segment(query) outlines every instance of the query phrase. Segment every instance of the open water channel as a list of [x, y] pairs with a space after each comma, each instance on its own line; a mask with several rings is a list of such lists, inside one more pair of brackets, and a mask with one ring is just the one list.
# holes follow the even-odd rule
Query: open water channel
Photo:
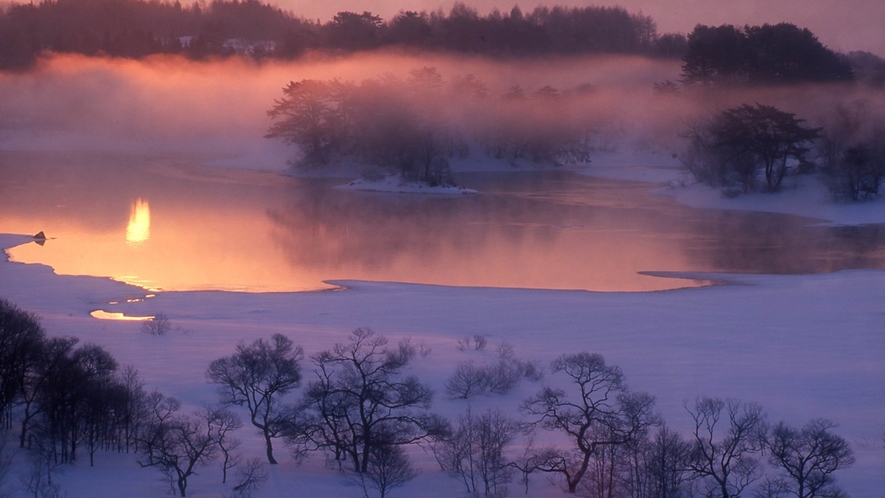
[[564, 171], [464, 174], [457, 176], [458, 184], [481, 191], [477, 195], [437, 196], [359, 192], [333, 189], [347, 180], [293, 178], [273, 173], [223, 169], [199, 165], [205, 157], [182, 155], [139, 155], [96, 153], [0, 152], [0, 233], [46, 233], [46, 244], [27, 244], [10, 250], [12, 261], [48, 264], [61, 274], [105, 276], [155, 290], [234, 290], [259, 292], [330, 289], [329, 280], [375, 280], [448, 285], [613, 291], [649, 291], [701, 285], [705, 282], [653, 276], [646, 272], [694, 272], [815, 273], [858, 268], [885, 268], [885, 226], [836, 227], [793, 216], [686, 208], [667, 197], [648, 194], [648, 184], [595, 179]]

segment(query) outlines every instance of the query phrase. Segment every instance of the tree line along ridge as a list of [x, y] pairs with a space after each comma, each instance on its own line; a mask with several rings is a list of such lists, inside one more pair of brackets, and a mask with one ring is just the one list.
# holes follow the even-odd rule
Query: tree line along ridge
[[257, 0], [216, 0], [207, 5], [199, 2], [185, 7], [179, 2], [150, 2], [139, 0], [52, 0], [34, 4], [15, 4], [7, 7], [0, 17], [0, 68], [27, 68], [42, 51], [135, 58], [156, 54], [181, 54], [198, 59], [214, 56], [246, 55], [257, 59], [270, 58], [292, 59], [312, 50], [347, 52], [395, 47], [502, 56], [524, 56], [550, 54], [613, 53], [643, 53], [671, 57], [680, 56], [685, 40], [681, 35], [659, 34], [655, 22], [648, 16], [629, 13], [621, 7], [539, 7], [524, 14], [517, 6], [505, 14], [496, 10], [484, 16], [462, 3], [456, 3], [449, 13], [404, 11], [386, 21], [370, 12], [339, 12], [330, 21], [310, 20]]
[[[218, 0], [182, 5], [180, 1], [110, 0], [48, 0], [35, 4], [10, 4], [0, 14], [0, 69], [27, 69], [45, 52], [141, 58], [156, 54], [179, 54], [195, 59], [239, 55], [259, 59], [294, 59], [312, 51], [340, 53], [387, 48], [440, 51], [499, 57], [526, 57], [552, 55], [609, 54], [635, 54], [678, 59], [690, 51], [695, 54], [687, 60], [686, 81], [706, 81], [777, 76], [774, 79], [850, 77], [843, 69], [848, 62], [863, 72], [882, 73], [883, 60], [872, 54], [859, 51], [842, 57], [823, 47], [813, 47], [814, 34], [786, 23], [740, 28], [728, 25], [716, 27], [698, 26], [688, 37], [678, 33], [660, 33], [653, 18], [641, 13], [631, 13], [621, 7], [590, 7], [540, 6], [524, 13], [517, 5], [506, 13], [496, 9], [485, 15], [461, 2], [456, 3], [449, 12], [403, 11], [387, 21], [372, 13], [342, 11], [326, 22], [308, 19], [259, 0]], [[782, 64], [785, 56], [796, 58], [797, 54], [816, 69], [797, 72]]]

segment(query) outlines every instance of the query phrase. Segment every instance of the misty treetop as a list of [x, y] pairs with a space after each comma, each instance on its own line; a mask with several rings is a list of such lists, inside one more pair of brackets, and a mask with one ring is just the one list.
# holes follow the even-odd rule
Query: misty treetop
[[834, 112], [828, 113], [822, 136], [817, 148], [825, 183], [834, 200], [864, 201], [878, 196], [880, 187], [885, 179], [885, 120], [880, 111], [865, 101], [860, 100], [837, 106]]
[[336, 80], [305, 80], [289, 83], [283, 90], [283, 97], [275, 101], [268, 114], [274, 121], [266, 136], [299, 146], [300, 154], [295, 165], [316, 166], [342, 160], [348, 160], [379, 166], [406, 179], [422, 181], [434, 185], [450, 185], [449, 161], [454, 158], [465, 158], [476, 147], [495, 159], [553, 165], [589, 162], [589, 152], [603, 145], [606, 126], [613, 116], [591, 105], [600, 98], [592, 85], [584, 84], [564, 92], [548, 85], [529, 92], [516, 85], [495, 96], [483, 81], [470, 74], [445, 79], [434, 67], [412, 69], [406, 79], [389, 75], [356, 83]]

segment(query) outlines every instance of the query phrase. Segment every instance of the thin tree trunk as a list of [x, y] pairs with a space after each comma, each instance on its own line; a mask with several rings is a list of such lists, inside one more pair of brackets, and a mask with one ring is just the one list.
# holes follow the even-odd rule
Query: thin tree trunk
[[267, 457], [270, 464], [275, 465], [278, 463], [273, 456], [273, 452], [272, 439], [269, 433], [265, 432], [266, 448]]

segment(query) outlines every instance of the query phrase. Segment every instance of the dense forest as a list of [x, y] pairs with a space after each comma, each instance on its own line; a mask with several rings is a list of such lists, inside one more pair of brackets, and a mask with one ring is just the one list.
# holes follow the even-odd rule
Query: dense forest
[[[464, 3], [456, 3], [449, 12], [403, 11], [387, 21], [369, 12], [339, 12], [330, 21], [311, 20], [258, 0], [218, 0], [182, 5], [180, 1], [110, 0], [46, 0], [39, 3], [11, 4], [0, 8], [0, 70], [21, 70], [30, 68], [43, 53], [69, 53], [137, 59], [157, 54], [176, 54], [198, 60], [214, 57], [246, 56], [255, 59], [296, 59], [317, 50], [330, 55], [385, 48], [407, 51], [440, 51], [496, 57], [535, 57], [549, 55], [630, 54], [664, 58], [684, 58], [688, 52], [729, 59], [727, 65], [718, 59], [710, 69], [687, 59], [697, 73], [691, 82], [769, 78], [772, 74], [759, 74], [763, 69], [784, 59], [784, 54], [812, 41], [821, 46], [804, 54], [807, 60], [817, 60], [814, 80], [849, 79], [851, 71], [862, 79], [881, 84], [885, 79], [885, 60], [868, 52], [835, 53], [819, 44], [810, 31], [785, 24], [739, 28], [729, 25], [713, 27], [698, 25], [691, 34], [659, 33], [655, 20], [641, 13], [631, 13], [621, 7], [588, 7], [540, 6], [527, 13], [515, 6], [508, 12], [494, 10], [484, 15]], [[787, 74], [772, 80], [795, 81], [803, 75]], [[782, 43], [773, 51], [773, 42]]]
[[432, 50], [498, 56], [528, 56], [546, 54], [578, 54], [597, 53], [646, 54], [665, 57], [681, 57], [685, 48], [685, 36], [673, 34], [659, 35], [654, 20], [641, 14], [632, 14], [619, 7], [540, 7], [525, 13], [515, 6], [508, 14], [496, 10], [483, 16], [477, 10], [462, 3], [456, 3], [449, 13], [403, 11], [388, 21], [369, 12], [340, 12], [329, 21], [309, 20], [257, 0], [216, 0], [209, 4], [131, 0], [49, 0], [38, 3], [10, 5], [0, 16], [0, 69], [29, 68], [43, 51], [138, 58], [154, 54], [181, 54], [197, 59], [213, 56], [247, 55], [256, 58], [296, 58], [313, 49], [343, 53], [389, 47], [411, 50]]

